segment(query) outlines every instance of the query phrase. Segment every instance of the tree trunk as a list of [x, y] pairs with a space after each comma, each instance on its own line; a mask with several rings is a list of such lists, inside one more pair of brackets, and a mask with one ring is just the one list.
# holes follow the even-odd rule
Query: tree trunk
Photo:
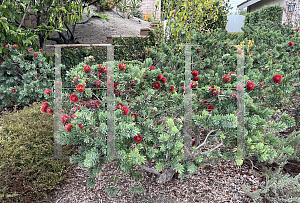
[[[39, 38], [40, 48], [43, 48], [44, 46], [44, 42], [45, 38], [44, 34], [40, 31], [39, 36], [38, 34]], [[41, 25], [41, 11], [37, 11], [37, 26]]]

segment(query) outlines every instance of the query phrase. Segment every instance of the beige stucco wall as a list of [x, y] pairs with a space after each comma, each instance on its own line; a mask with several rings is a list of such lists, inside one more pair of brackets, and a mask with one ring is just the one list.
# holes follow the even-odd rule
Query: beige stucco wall
[[[155, 6], [157, 2], [157, 0], [143, 0], [142, 5], [140, 8], [143, 12], [144, 13], [150, 16], [152, 16], [151, 13], [153, 12], [155, 15]], [[160, 21], [161, 7], [160, 2], [159, 5], [157, 12], [156, 10], [156, 19], [157, 17]]]
[[[248, 13], [253, 12], [260, 9], [264, 6], [268, 6], [276, 4], [279, 5], [284, 8], [288, 11], [288, 8], [285, 2], [287, 1], [285, 0], [262, 0], [258, 2], [250, 6], [249, 6], [247, 11]], [[295, 6], [295, 11], [293, 13], [292, 21], [295, 22], [299, 17], [298, 13], [298, 9], [300, 1], [298, 0], [289, 0], [289, 2], [294, 2], [298, 5]], [[285, 13], [286, 12], [283, 12], [282, 19], [282, 23], [287, 23], [287, 17]]]

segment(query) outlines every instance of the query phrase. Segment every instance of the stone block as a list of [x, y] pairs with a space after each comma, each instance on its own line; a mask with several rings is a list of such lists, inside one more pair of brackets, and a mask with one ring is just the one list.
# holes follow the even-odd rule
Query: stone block
[[31, 25], [31, 21], [29, 20], [24, 20], [24, 26], [27, 27]]
[[35, 15], [30, 15], [30, 20], [32, 21], [36, 21], [37, 19]]

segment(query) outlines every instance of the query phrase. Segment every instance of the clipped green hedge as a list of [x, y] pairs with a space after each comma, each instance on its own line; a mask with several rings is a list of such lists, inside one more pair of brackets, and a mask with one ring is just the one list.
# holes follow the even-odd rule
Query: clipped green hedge
[[[155, 41], [153, 31], [150, 31], [148, 36], [144, 38], [136, 37], [117, 38], [113, 38], [113, 45], [122, 45], [115, 47], [114, 58], [115, 60], [126, 61], [137, 60], [143, 62], [146, 56], [146, 51], [148, 47], [155, 46]], [[61, 60], [64, 65], [69, 69], [82, 62], [84, 58], [91, 55], [94, 56], [96, 62], [100, 64], [107, 60], [107, 47], [93, 47], [89, 49], [85, 47], [62, 47], [61, 50], [62, 56]], [[62, 72], [66, 72], [63, 69]], [[54, 63], [54, 57], [53, 60]]]
[[241, 35], [242, 35], [243, 39], [244, 37], [243, 38], [244, 33], [245, 32], [228, 32], [228, 38], [231, 40], [233, 40], [237, 38]]
[[262, 8], [256, 11], [249, 13], [247, 13], [245, 19], [244, 24], [245, 26], [249, 24], [251, 25], [255, 25], [260, 22], [267, 21], [280, 22], [280, 23], [282, 22], [283, 8], [279, 5], [272, 5], [270, 6], [265, 6]]

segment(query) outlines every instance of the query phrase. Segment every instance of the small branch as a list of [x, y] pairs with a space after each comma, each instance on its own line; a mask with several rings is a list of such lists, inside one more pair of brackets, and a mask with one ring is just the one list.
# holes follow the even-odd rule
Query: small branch
[[26, 14], [27, 9], [28, 10], [30, 3], [30, 1], [27, 6], [26, 11], [25, 11], [22, 19], [20, 24], [17, 29], [18, 31], [20, 29], [22, 24], [23, 24]]
[[74, 40], [75, 39], [73, 34], [70, 29], [67, 25], [68, 24], [64, 23], [67, 29], [71, 34], [71, 40]]
[[24, 73], [20, 68], [18, 64], [16, 64], [17, 71], [18, 70], [21, 74], [21, 76], [25, 74]]
[[15, 23], [19, 25], [20, 28], [20, 26], [25, 29], [28, 27], [23, 26], [21, 22], [20, 24], [19, 22], [15, 20]]
[[[221, 143], [215, 147], [211, 150], [209, 150], [200, 154], [205, 155], [210, 151], [211, 152], [215, 150], [221, 146], [223, 145], [223, 140], [222, 143]], [[198, 154], [197, 153], [197, 155], [198, 155]]]
[[137, 165], [139, 166], [146, 171], [154, 174], [158, 176], [162, 175], [157, 171], [154, 169], [148, 167], [144, 165]]
[[64, 43], [67, 43], [68, 40], [67, 39], [63, 33], [59, 32], [60, 37], [64, 40]]
[[62, 39], [58, 38], [48, 37], [47, 40], [49, 40], [57, 42], [57, 44], [63, 44], [64, 43]]
[[204, 146], [209, 136], [210, 135], [212, 135], [210, 134], [216, 131], [214, 130], [213, 130], [209, 132], [205, 139], [203, 143], [199, 145], [196, 149], [199, 150], [201, 146], [202, 148], [203, 144]]

